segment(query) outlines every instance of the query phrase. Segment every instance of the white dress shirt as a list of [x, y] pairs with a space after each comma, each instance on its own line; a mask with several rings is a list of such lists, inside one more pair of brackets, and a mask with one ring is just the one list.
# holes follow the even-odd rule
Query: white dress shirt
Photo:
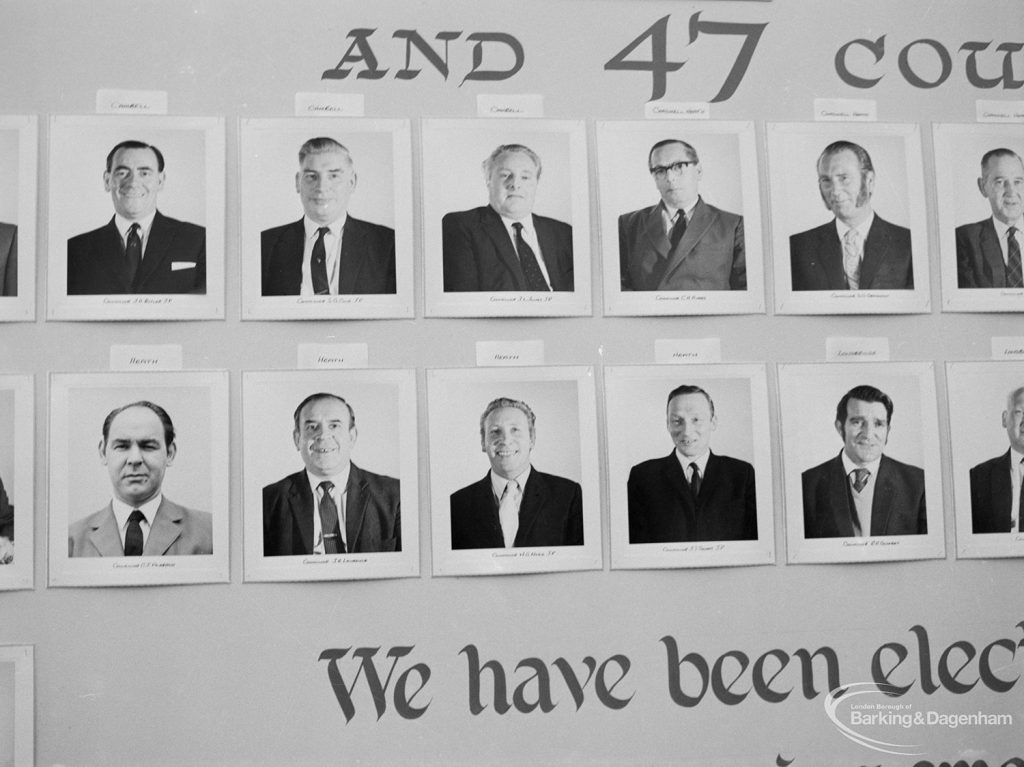
[[346, 522], [345, 518], [347, 498], [347, 485], [351, 467], [350, 462], [342, 472], [336, 475], [324, 477], [318, 477], [307, 470], [306, 475], [309, 482], [314, 501], [314, 507], [312, 511], [313, 527], [314, 554], [325, 554], [325, 549], [319, 508], [323, 493], [319, 486], [321, 482], [329, 481], [334, 484], [330, 494], [335, 504], [338, 513], [339, 529], [341, 540], [348, 551], [348, 544], [346, 537]]
[[116, 498], [112, 498], [112, 509], [118, 525], [119, 534], [123, 549], [125, 542], [125, 537], [131, 513], [137, 509], [144, 515], [144, 520], [140, 520], [144, 548], [148, 539], [152, 524], [162, 499], [162, 493], [158, 493], [155, 497], [139, 506], [131, 506]]
[[[344, 226], [347, 220], [347, 213], [340, 218], [328, 225], [329, 231], [324, 237], [324, 244], [326, 260], [326, 269], [330, 295], [337, 295], [339, 290], [339, 280], [338, 273]], [[323, 225], [313, 221], [304, 215], [303, 222], [305, 233], [302, 267], [302, 278], [299, 295], [310, 296], [315, 294], [313, 287], [311, 268], [312, 252], [319, 235], [319, 230]]]

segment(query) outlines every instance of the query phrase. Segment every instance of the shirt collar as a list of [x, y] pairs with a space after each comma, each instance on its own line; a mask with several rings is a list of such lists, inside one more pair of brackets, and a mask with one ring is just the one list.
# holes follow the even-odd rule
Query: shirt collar
[[1024, 454], [1017, 451], [1012, 447], [1010, 449], [1010, 464], [1014, 469], [1021, 470], [1021, 462], [1024, 458]]
[[120, 529], [124, 529], [129, 517], [133, 510], [137, 509], [141, 511], [145, 517], [146, 522], [152, 527], [154, 519], [162, 499], [162, 493], [158, 493], [155, 497], [140, 505], [133, 506], [126, 503], [117, 498], [112, 498], [112, 509]]
[[[511, 481], [495, 473], [492, 468], [490, 472], [491, 487], [496, 497], [500, 499], [508, 482]], [[520, 490], [524, 488], [532, 469], [532, 465], [528, 464], [525, 470], [515, 477], [511, 478], [515, 480], [519, 486]]]
[[133, 224], [139, 224], [142, 238], [146, 236], [150, 230], [157, 211], [155, 209], [149, 215], [137, 220], [130, 220], [123, 217], [115, 212], [114, 221], [123, 241], [127, 239], [128, 231]]
[[661, 204], [662, 212], [670, 221], [674, 219], [678, 210], [683, 210], [684, 213], [688, 222], [692, 219], [693, 212], [701, 199], [699, 194], [688, 207], [682, 209], [671, 207], [662, 199]]
[[307, 469], [305, 472], [315, 499], [316, 497], [316, 492], [321, 482], [328, 481], [332, 482], [338, 491], [344, 493], [346, 490], [351, 469], [351, 462], [349, 462], [342, 471], [334, 475], [320, 477], [312, 473]]
[[878, 468], [881, 460], [881, 456], [874, 461], [863, 465], [856, 464], [850, 459], [844, 448], [841, 453], [844, 469], [847, 476], [856, 469], [861, 468], [867, 469], [873, 477], [877, 476]]
[[[307, 240], [316, 236], [319, 228], [325, 225], [315, 222], [304, 214], [303, 221], [305, 235]], [[330, 230], [331, 235], [338, 236], [347, 221], [347, 213], [343, 213], [339, 218], [327, 225]]]
[[679, 452], [678, 448], [674, 450], [675, 456], [684, 470], [688, 467], [690, 463], [696, 463], [702, 476], [706, 475], [706, 466], [711, 453], [710, 449], [704, 451], [701, 455], [694, 457], [688, 457]]
[[862, 241], [866, 240], [874, 219], [874, 214], [872, 209], [866, 220], [853, 228], [836, 218], [835, 222], [839, 239], [843, 240], [847, 232], [851, 229], [856, 229], [860, 235]]
[[1024, 217], [1011, 224], [1004, 223], [993, 215], [992, 220], [998, 237], [1001, 241], [1005, 241], [1007, 236], [1007, 232], [1010, 226], [1016, 227], [1018, 234], [1024, 234]]

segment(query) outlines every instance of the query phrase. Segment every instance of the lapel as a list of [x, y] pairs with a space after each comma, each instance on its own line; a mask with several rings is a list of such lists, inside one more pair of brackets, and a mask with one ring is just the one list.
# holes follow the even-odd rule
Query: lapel
[[519, 547], [524, 545], [548, 501], [549, 495], [546, 482], [541, 478], [535, 468], [531, 468], [530, 476], [524, 488], [519, 513], [519, 525], [513, 546]]
[[889, 522], [894, 506], [894, 496], [897, 489], [892, 480], [889, 459], [883, 455], [880, 462], [872, 502], [870, 536], [886, 535], [889, 529]]
[[313, 532], [314, 528], [312, 515], [318, 513], [312, 491], [310, 487], [305, 471], [299, 473], [291, 484], [288, 493], [288, 506], [295, 526], [300, 530], [301, 542], [304, 553], [309, 554], [313, 552]]
[[685, 477], [685, 473], [674, 451], [662, 462], [662, 477], [666, 484], [671, 490], [682, 513], [680, 521], [682, 538], [685, 539], [690, 535], [689, 531], [695, 526], [696, 505]]
[[92, 524], [92, 528], [89, 534], [89, 541], [102, 556], [124, 556], [124, 551], [117, 525], [116, 519], [112, 510], [112, 504], [108, 503], [105, 509], [101, 510], [98, 521]]
[[718, 216], [717, 212], [712, 212], [704, 202], [699, 198], [691, 218], [688, 222], [686, 230], [676, 248], [672, 251], [662, 282], [666, 281], [671, 273], [682, 265], [683, 261], [689, 256]]
[[302, 264], [305, 240], [304, 220], [300, 218], [298, 221], [286, 227], [276, 245], [275, 250], [277, 265], [276, 271], [282, 283], [280, 287], [284, 290], [286, 295], [299, 295], [301, 290], [302, 272]]
[[[829, 465], [829, 475], [827, 483], [828, 493], [828, 509], [832, 511], [835, 527], [839, 537], [850, 537], [854, 536], [852, 517], [854, 511], [852, 507], [846, 476], [840, 453]], [[878, 486], [881, 481], [881, 475], [876, 482], [876, 496], [878, 491]], [[872, 516], [874, 521], [874, 509]]]
[[[825, 274], [826, 289], [845, 289], [847, 285], [843, 264], [842, 244], [839, 238], [834, 220], [819, 230], [820, 234], [818, 246], [818, 261]], [[865, 244], [865, 253], [867, 249]]]
[[350, 473], [346, 488], [345, 517], [346, 537], [346, 548], [349, 553], [355, 551], [355, 544], [359, 537], [364, 520], [366, 506], [369, 499], [365, 491], [366, 483], [360, 471], [354, 464], [350, 464]]
[[172, 273], [169, 261], [171, 257], [171, 248], [174, 238], [173, 229], [167, 225], [165, 217], [157, 210], [152, 224], [142, 260], [133, 287], [137, 289], [149, 279], [159, 272]]
[[100, 267], [106, 271], [121, 290], [120, 292], [128, 292], [131, 288], [128, 278], [124, 252], [124, 246], [119, 233], [112, 217], [106, 226], [101, 230], [99, 247], [95, 255]]
[[992, 503], [993, 522], [996, 530], [1009, 530], [1012, 489], [1012, 484], [1010, 478], [1011, 458], [1009, 450], [997, 464], [994, 471], [990, 472], [990, 496]]
[[990, 275], [992, 287], [1002, 288], [1006, 287], [1006, 274], [1001, 247], [993, 221], [989, 218], [983, 222], [979, 232], [979, 243], [984, 270]]
[[338, 267], [339, 277], [339, 294], [343, 295], [355, 293], [359, 272], [366, 258], [365, 237], [365, 230], [349, 215], [344, 226], [342, 236], [342, 244]]
[[143, 550], [143, 555], [164, 555], [181, 535], [181, 521], [184, 516], [183, 509], [170, 501], [163, 497], [152, 522], [150, 532]]
[[516, 290], [525, 290], [526, 280], [512, 241], [499, 214], [488, 205], [482, 214], [481, 228], [494, 247], [498, 258], [513, 276]]
[[671, 244], [665, 232], [662, 217], [662, 207], [660, 203], [651, 208], [645, 220], [643, 230], [650, 248], [662, 259], [668, 259]]

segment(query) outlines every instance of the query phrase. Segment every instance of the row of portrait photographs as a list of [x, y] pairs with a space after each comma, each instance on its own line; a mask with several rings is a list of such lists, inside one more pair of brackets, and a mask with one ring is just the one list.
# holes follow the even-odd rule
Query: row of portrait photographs
[[[598, 121], [595, 127], [599, 225], [591, 226], [591, 178], [586, 122], [524, 119], [423, 119], [418, 229], [410, 120], [355, 118], [265, 118], [239, 121], [237, 244], [244, 319], [413, 318], [416, 279], [421, 277], [426, 317], [591, 315], [592, 263], [600, 263], [604, 313], [612, 316], [764, 313], [767, 270], [773, 275], [775, 311], [782, 314], [929, 313], [932, 264], [939, 267], [945, 311], [1021, 311], [1024, 307], [1020, 254], [1024, 243], [1024, 146], [1017, 126], [933, 124], [935, 190], [926, 188], [919, 125], [870, 123], [767, 123], [763, 134], [767, 173], [762, 175], [754, 122]], [[225, 122], [220, 117], [54, 116], [49, 122], [50, 178], [48, 232], [47, 316], [51, 319], [211, 319], [224, 317], [226, 234]], [[34, 318], [37, 120], [30, 117], [0, 117], [0, 171], [7, 180], [0, 194], [0, 319]]]
[[[775, 531], [784, 529], [790, 564], [944, 558], [945, 550], [943, 488], [934, 366], [928, 362], [779, 364], [777, 370], [783, 460], [774, 454], [765, 364], [603, 367], [606, 464], [600, 467], [594, 368], [582, 366], [515, 368], [430, 369], [426, 371], [429, 492], [420, 494], [417, 401], [415, 369], [242, 372], [242, 548], [245, 581], [295, 581], [414, 577], [420, 573], [421, 499], [427, 496], [433, 575], [507, 574], [603, 568], [602, 508], [608, 508], [612, 569], [705, 567], [775, 563]], [[239, 443], [228, 438], [228, 372], [54, 373], [50, 377], [48, 550], [50, 586], [137, 585], [229, 581], [229, 456], [214, 446]], [[1024, 556], [1022, 477], [1024, 470], [1024, 362], [951, 362], [946, 364], [953, 508], [958, 558]], [[0, 377], [0, 424], [14, 437], [0, 446], [0, 589], [32, 588], [33, 378], [26, 375]], [[777, 465], [782, 467], [782, 487], [772, 486]]]

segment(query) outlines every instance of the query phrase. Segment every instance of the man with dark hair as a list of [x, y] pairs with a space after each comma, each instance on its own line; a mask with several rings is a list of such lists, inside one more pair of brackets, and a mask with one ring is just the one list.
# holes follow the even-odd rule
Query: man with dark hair
[[656, 143], [649, 152], [648, 167], [661, 197], [659, 204], [618, 216], [621, 289], [625, 291], [660, 291], [746, 290], [743, 217], [707, 204], [697, 190], [703, 170], [696, 148], [681, 139], [666, 139]]
[[1009, 448], [1006, 453], [978, 464], [970, 470], [972, 528], [973, 534], [988, 533], [1024, 532], [1022, 517], [1024, 510], [1024, 435], [1024, 386], [1009, 392], [1001, 423], [1009, 439]]
[[18, 283], [17, 270], [17, 226], [0, 222], [0, 296], [17, 296]]
[[306, 397], [294, 411], [293, 441], [305, 465], [304, 469], [263, 488], [263, 556], [274, 556], [401, 551], [400, 484], [398, 479], [366, 471], [349, 460], [358, 435], [353, 408], [345, 399], [335, 394], [320, 392]]
[[981, 175], [977, 180], [978, 189], [990, 204], [992, 216], [981, 221], [959, 226], [955, 230], [958, 282], [958, 288], [1024, 288], [1021, 253], [1024, 249], [1024, 162], [1016, 152], [1005, 148], [996, 148], [985, 153], [981, 162]]
[[631, 468], [627, 484], [629, 523], [629, 540], [630, 544], [695, 541], [751, 540], [758, 539], [754, 468], [745, 461], [715, 454], [710, 449], [711, 437], [718, 425], [713, 401], [705, 390], [695, 385], [682, 385], [670, 391], [666, 406], [666, 427], [676, 449], [666, 457], [647, 460]]
[[443, 285], [444, 292], [551, 291], [574, 291], [572, 232], [570, 224], [532, 213], [542, 168], [540, 157], [532, 149], [520, 144], [499, 145], [482, 164], [490, 204], [465, 211], [448, 213], [442, 219]]
[[837, 141], [826, 147], [817, 161], [818, 186], [822, 201], [835, 217], [833, 221], [790, 237], [792, 290], [908, 290], [914, 288], [910, 230], [887, 222], [873, 211], [871, 200], [875, 185], [875, 172], [870, 156], [863, 147], [848, 141]]
[[356, 219], [348, 214], [349, 201], [357, 186], [357, 176], [350, 150], [333, 138], [317, 137], [305, 142], [299, 150], [299, 169], [295, 176], [295, 186], [305, 214], [299, 221], [265, 230], [261, 233], [262, 287], [263, 296], [377, 294], [395, 294], [396, 288], [395, 232], [389, 227]]
[[805, 538], [854, 537], [927, 534], [927, 521], [923, 470], [882, 455], [890, 432], [893, 407], [892, 399], [874, 386], [862, 385], [849, 390], [841, 399], [836, 410], [835, 429], [845, 445], [838, 456], [803, 472], [802, 481]]
[[531, 464], [531, 454], [536, 442], [535, 414], [526, 402], [502, 396], [489, 403], [480, 418], [481, 449], [488, 457], [492, 468], [484, 478], [450, 495], [452, 550], [469, 549], [583, 545], [582, 490], [577, 482], [536, 470]]
[[212, 553], [212, 514], [186, 508], [171, 501], [161, 493], [165, 470], [172, 466], [177, 453], [174, 428], [169, 415], [163, 408], [143, 399], [112, 410], [104, 421], [98, 449], [101, 463], [107, 468], [113, 491], [112, 500], [102, 510], [69, 525], [69, 557], [158, 556], [203, 555]]
[[68, 239], [67, 295], [126, 294], [206, 294], [206, 253], [205, 228], [165, 216], [157, 208], [157, 198], [165, 183], [164, 157], [156, 147], [139, 141], [129, 140], [117, 144], [108, 155], [103, 177], [105, 190], [110, 193], [115, 211], [114, 217], [103, 227]]

